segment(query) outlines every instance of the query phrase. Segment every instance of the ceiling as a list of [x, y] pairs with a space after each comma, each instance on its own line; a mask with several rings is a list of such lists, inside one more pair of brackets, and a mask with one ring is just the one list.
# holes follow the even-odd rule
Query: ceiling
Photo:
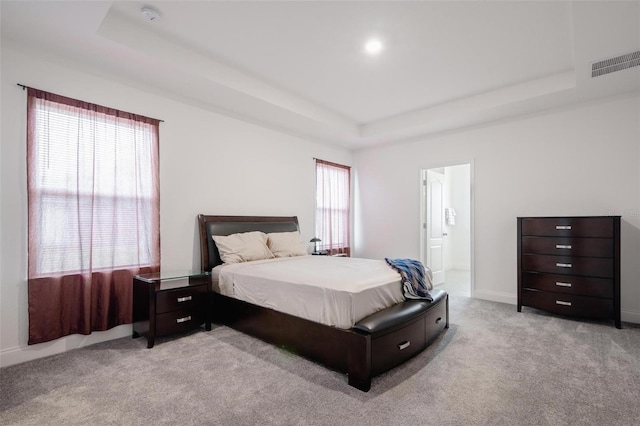
[[[586, 101], [640, 90], [640, 66], [591, 79], [591, 63], [640, 49], [640, 1], [497, 1], [147, 1], [1, 1], [2, 41], [55, 60], [208, 109], [299, 136], [355, 149], [400, 141]], [[373, 36], [382, 41], [384, 48], [378, 56], [364, 54], [363, 44]], [[160, 18], [149, 22], [140, 11], [145, 5], [158, 11]]]

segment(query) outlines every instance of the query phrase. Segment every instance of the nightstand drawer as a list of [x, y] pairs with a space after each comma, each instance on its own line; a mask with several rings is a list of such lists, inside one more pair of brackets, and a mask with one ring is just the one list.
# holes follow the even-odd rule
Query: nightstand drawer
[[613, 251], [613, 240], [609, 238], [582, 238], [522, 236], [522, 252], [529, 254], [539, 254], [552, 255], [590, 257], [612, 257]]
[[156, 335], [161, 336], [192, 330], [205, 322], [205, 312], [204, 307], [197, 307], [199, 308], [187, 309], [182, 309], [178, 311], [168, 312], [165, 314], [161, 314], [156, 317]]
[[158, 315], [156, 325], [156, 335], [167, 335], [187, 331], [197, 327], [205, 322], [205, 311], [204, 306], [190, 309], [183, 309]]
[[206, 301], [207, 289], [207, 285], [200, 285], [196, 286], [190, 286], [173, 290], [160, 292], [156, 294], [156, 313], [160, 314], [180, 309], [187, 309]]
[[527, 288], [554, 292], [595, 297], [609, 298], [613, 298], [613, 283], [611, 279], [552, 274], [524, 272], [522, 276], [522, 287]]
[[532, 271], [559, 274], [587, 276], [606, 278], [613, 278], [614, 264], [613, 259], [607, 258], [573, 257], [523, 254], [521, 258], [523, 271]]
[[613, 234], [613, 222], [610, 218], [604, 217], [550, 217], [546, 218], [528, 218], [522, 219], [522, 235], [543, 236], [574, 237], [597, 237], [610, 238]]
[[598, 318], [611, 318], [613, 314], [613, 300], [600, 298], [563, 294], [541, 291], [522, 289], [522, 301], [524, 305], [564, 315]]

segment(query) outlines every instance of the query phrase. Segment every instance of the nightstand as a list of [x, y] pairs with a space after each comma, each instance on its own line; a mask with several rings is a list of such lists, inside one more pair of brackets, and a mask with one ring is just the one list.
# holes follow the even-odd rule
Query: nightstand
[[163, 272], [137, 275], [133, 279], [133, 338], [146, 335], [149, 349], [154, 346], [156, 336], [161, 336], [188, 331], [197, 328], [204, 323], [206, 331], [211, 330], [211, 321], [209, 313], [210, 295], [210, 276], [208, 272]]

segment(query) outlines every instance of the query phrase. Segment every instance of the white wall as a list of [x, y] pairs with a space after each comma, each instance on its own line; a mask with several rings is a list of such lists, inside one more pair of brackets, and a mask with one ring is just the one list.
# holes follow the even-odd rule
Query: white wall
[[74, 335], [51, 342], [27, 347], [27, 282], [26, 111], [26, 92], [16, 85], [20, 83], [44, 90], [164, 120], [160, 127], [161, 251], [162, 266], [168, 269], [199, 268], [199, 252], [196, 217], [197, 213], [236, 215], [298, 215], [304, 238], [310, 239], [314, 233], [314, 157], [350, 165], [353, 157], [349, 151], [331, 147], [263, 128], [126, 86], [109, 77], [104, 78], [20, 53], [14, 47], [3, 44], [1, 72], [2, 86], [2, 133], [0, 181], [1, 186], [0, 331], [0, 365], [7, 365], [59, 352], [103, 340], [131, 335], [130, 325], [86, 336]]
[[419, 174], [421, 169], [473, 161], [473, 269], [476, 297], [516, 304], [516, 217], [543, 215], [622, 215], [621, 303], [623, 320], [640, 323], [640, 129], [640, 96], [629, 96], [465, 130], [397, 145], [359, 150], [354, 155], [358, 189], [355, 211], [355, 255], [374, 258], [419, 256]]

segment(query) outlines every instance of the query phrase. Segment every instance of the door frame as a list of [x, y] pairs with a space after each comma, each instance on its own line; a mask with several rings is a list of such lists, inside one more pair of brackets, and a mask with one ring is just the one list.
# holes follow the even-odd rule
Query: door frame
[[445, 162], [432, 163], [428, 163], [420, 169], [419, 174], [420, 201], [419, 206], [420, 210], [419, 215], [419, 229], [420, 260], [424, 259], [426, 249], [424, 236], [425, 232], [424, 225], [426, 222], [426, 195], [423, 186], [423, 181], [426, 177], [426, 171], [430, 169], [437, 169], [468, 164], [470, 168], [469, 172], [470, 198], [469, 202], [470, 208], [470, 295], [471, 299], [475, 297], [475, 208], [474, 177], [475, 171], [474, 158], [468, 159], [453, 160]]

